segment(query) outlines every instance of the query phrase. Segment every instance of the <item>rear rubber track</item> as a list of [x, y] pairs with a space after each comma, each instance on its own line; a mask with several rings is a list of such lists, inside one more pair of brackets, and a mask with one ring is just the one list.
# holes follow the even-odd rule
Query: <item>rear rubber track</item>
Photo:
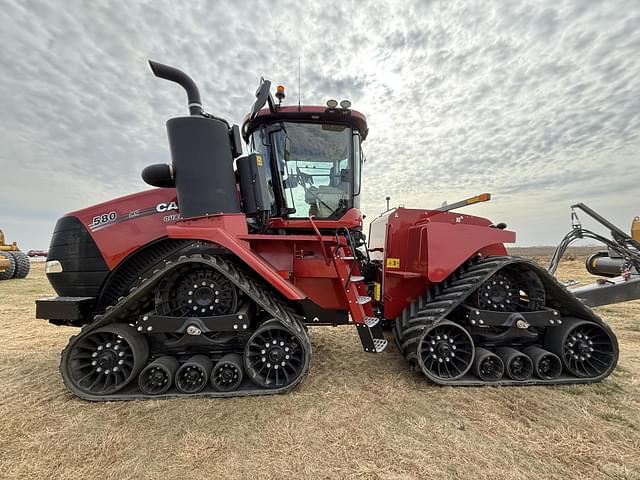
[[[548, 297], [547, 306], [560, 310], [563, 316], [575, 316], [599, 324], [611, 335], [615, 342], [616, 353], [618, 347], [615, 335], [599, 316], [581, 302], [543, 268], [531, 260], [520, 257], [503, 256], [469, 260], [443, 282], [433, 286], [423, 295], [413, 301], [397, 319], [393, 330], [396, 344], [415, 371], [422, 371], [423, 367], [418, 357], [418, 349], [421, 337], [425, 329], [445, 321], [455, 308], [461, 305], [485, 282], [505, 266], [517, 264], [527, 266], [539, 276], [544, 285]], [[588, 383], [600, 381], [611, 373], [617, 362], [617, 357], [609, 370], [600, 376], [592, 378], [580, 378], [563, 373], [559, 378], [552, 380], [543, 380], [535, 377], [522, 381], [515, 381], [504, 378], [498, 381], [486, 382], [469, 373], [459, 380], [432, 380], [437, 384], [453, 386], [512, 385], [513, 386]]]

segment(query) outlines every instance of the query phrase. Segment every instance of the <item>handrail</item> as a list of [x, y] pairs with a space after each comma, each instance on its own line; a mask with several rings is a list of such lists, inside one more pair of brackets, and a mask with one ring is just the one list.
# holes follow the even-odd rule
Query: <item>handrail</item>
[[350, 232], [347, 228], [343, 227], [339, 227], [335, 233], [337, 245], [336, 250], [336, 255], [342, 245], [339, 239], [339, 232], [344, 229], [345, 233], [345, 238], [348, 246], [350, 247], [354, 261], [352, 263], [350, 267], [348, 275], [343, 288], [347, 289], [351, 280], [356, 263], [355, 259], [356, 255], [354, 246], [352, 238]]
[[329, 265], [330, 261], [327, 255], [325, 246], [322, 235], [313, 220], [313, 216], [309, 216], [308, 218], [314, 230], [318, 237], [321, 247], [323, 255], [325, 259], [326, 264]]

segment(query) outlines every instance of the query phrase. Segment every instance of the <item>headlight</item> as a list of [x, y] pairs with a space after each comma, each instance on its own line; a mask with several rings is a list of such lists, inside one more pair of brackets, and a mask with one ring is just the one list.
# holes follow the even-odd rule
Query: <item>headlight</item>
[[46, 274], [53, 273], [59, 273], [63, 272], [63, 268], [60, 262], [56, 260], [52, 260], [54, 261], [47, 261], [45, 264], [45, 272]]

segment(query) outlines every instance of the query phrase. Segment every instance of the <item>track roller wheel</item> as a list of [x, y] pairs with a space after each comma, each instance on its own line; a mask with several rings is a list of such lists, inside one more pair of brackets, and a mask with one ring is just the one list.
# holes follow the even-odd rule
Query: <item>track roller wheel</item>
[[475, 356], [473, 364], [473, 373], [480, 379], [484, 381], [489, 382], [500, 380], [504, 374], [505, 367], [503, 361], [499, 356], [484, 348], [476, 348], [475, 352]]
[[194, 355], [187, 360], [177, 371], [175, 377], [175, 383], [176, 387], [180, 392], [188, 394], [193, 394], [202, 391], [208, 382], [210, 374], [214, 365], [206, 355]]
[[572, 318], [564, 319], [561, 326], [547, 330], [544, 343], [545, 348], [559, 356], [566, 370], [577, 377], [584, 378], [596, 378], [608, 375], [616, 365], [618, 357], [618, 344], [614, 336], [604, 327], [593, 322]]
[[558, 356], [550, 352], [534, 346], [523, 348], [523, 352], [530, 357], [533, 363], [535, 375], [539, 378], [545, 380], [553, 380], [559, 377], [562, 372], [562, 364]]
[[117, 392], [129, 384], [138, 374], [146, 363], [149, 351], [147, 342], [145, 338], [128, 325], [119, 323], [114, 323], [97, 329], [86, 334], [74, 337], [62, 354], [61, 370], [65, 382], [72, 391], [87, 395], [107, 395]]
[[472, 338], [466, 330], [461, 326], [448, 320], [444, 320], [426, 329], [420, 339], [417, 347], [419, 364], [424, 374], [433, 381], [450, 381], [458, 379], [464, 376], [472, 366], [474, 355], [474, 346]]
[[279, 321], [275, 319], [271, 319], [262, 324], [251, 336], [245, 348], [244, 357], [245, 371], [252, 382], [261, 387], [271, 389], [284, 387], [291, 384], [297, 380], [305, 373], [309, 353], [301, 340]]
[[505, 372], [508, 377], [516, 381], [523, 381], [529, 379], [533, 373], [533, 362], [529, 356], [511, 347], [499, 347], [496, 352], [502, 360], [505, 366]]
[[149, 395], [159, 395], [164, 393], [173, 385], [174, 377], [179, 365], [176, 358], [169, 356], [163, 356], [148, 365], [143, 369], [138, 378], [139, 387], [142, 393]]
[[218, 361], [212, 371], [210, 381], [214, 390], [224, 392], [233, 391], [237, 389], [242, 383], [244, 375], [243, 373], [242, 358], [239, 354], [228, 354]]

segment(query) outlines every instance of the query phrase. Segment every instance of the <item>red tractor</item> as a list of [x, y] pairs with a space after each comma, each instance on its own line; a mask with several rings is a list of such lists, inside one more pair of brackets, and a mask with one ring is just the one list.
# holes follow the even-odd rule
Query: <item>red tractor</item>
[[[46, 264], [47, 275], [59, 297], [37, 301], [37, 316], [54, 324], [83, 327], [62, 352], [61, 373], [67, 388], [86, 400], [138, 399], [198, 395], [213, 397], [287, 392], [300, 383], [310, 367], [311, 352], [308, 325], [355, 325], [366, 353], [378, 354], [388, 347], [382, 323], [391, 324], [396, 344], [411, 366], [433, 382], [444, 385], [523, 385], [595, 382], [611, 374], [619, 357], [616, 337], [608, 326], [541, 267], [527, 259], [508, 257], [504, 244], [515, 241], [514, 233], [486, 219], [452, 212], [459, 204], [432, 210], [398, 208], [388, 210], [370, 224], [368, 243], [363, 232], [363, 216], [360, 210], [362, 144], [368, 133], [366, 118], [345, 102], [327, 101], [327, 106], [283, 106], [284, 89], [279, 87], [273, 100], [269, 81], [262, 80], [252, 109], [241, 128], [204, 111], [196, 84], [183, 71], [150, 61], [154, 75], [178, 83], [186, 90], [190, 115], [167, 121], [172, 164], [146, 167], [142, 179], [156, 188], [71, 213], [57, 221]], [[487, 194], [461, 203], [488, 200]], [[242, 155], [242, 138], [251, 153]]]

